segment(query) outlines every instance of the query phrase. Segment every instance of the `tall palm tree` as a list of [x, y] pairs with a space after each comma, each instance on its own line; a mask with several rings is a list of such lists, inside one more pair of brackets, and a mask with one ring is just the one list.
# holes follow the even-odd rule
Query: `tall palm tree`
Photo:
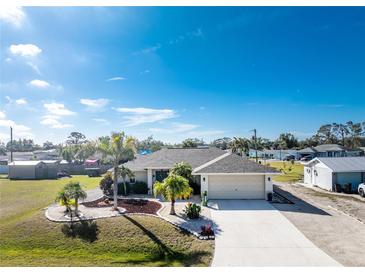
[[114, 205], [114, 209], [117, 210], [117, 192], [118, 178], [120, 174], [119, 169], [120, 169], [119, 164], [124, 160], [133, 159], [136, 151], [136, 140], [130, 136], [126, 136], [124, 132], [118, 133], [112, 133], [110, 138], [103, 138], [99, 139], [98, 149], [102, 152], [104, 158], [105, 157], [109, 156], [113, 164], [113, 187]]
[[171, 174], [161, 182], [156, 182], [154, 185], [154, 196], [162, 195], [165, 200], [171, 201], [170, 215], [176, 215], [175, 209], [175, 205], [176, 199], [189, 198], [193, 190], [189, 185], [188, 180], [181, 176], [173, 174]]
[[127, 196], [127, 192], [126, 177], [133, 178], [135, 176], [133, 172], [129, 169], [123, 165], [121, 165], [119, 169], [119, 174], [121, 177], [123, 182], [124, 188], [124, 192], [125, 196]]

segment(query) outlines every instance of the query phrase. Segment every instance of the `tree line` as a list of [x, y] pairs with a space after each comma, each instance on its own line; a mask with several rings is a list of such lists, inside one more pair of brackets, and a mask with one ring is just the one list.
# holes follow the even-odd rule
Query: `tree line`
[[[213, 146], [224, 150], [228, 149], [241, 154], [248, 154], [249, 149], [300, 149], [308, 147], [312, 147], [323, 144], [339, 144], [349, 149], [353, 149], [365, 146], [365, 122], [359, 122], [355, 123], [351, 121], [343, 124], [339, 123], [333, 123], [320, 126], [314, 135], [301, 141], [291, 133], [282, 133], [274, 140], [261, 137], [254, 138], [254, 136], [249, 138], [239, 137], [225, 137], [214, 140], [208, 144], [204, 140], [196, 138], [188, 138], [177, 144], [168, 144], [156, 139], [151, 136], [142, 140], [135, 139], [135, 146], [138, 151], [146, 151], [153, 152], [165, 147], [172, 147], [193, 148], [201, 146]], [[49, 141], [44, 142], [43, 145], [39, 145], [30, 139], [25, 139], [13, 140], [13, 151], [27, 152], [41, 149], [46, 150], [53, 149], [57, 149], [60, 155], [66, 160], [72, 162], [82, 162], [89, 158], [97, 153], [97, 144], [101, 142], [105, 142], [109, 141], [110, 136], [102, 136], [94, 140], [88, 140], [85, 135], [79, 132], [71, 132], [63, 144], [54, 144]], [[0, 142], [0, 154], [5, 154], [10, 151], [11, 145], [10, 140], [6, 145]]]

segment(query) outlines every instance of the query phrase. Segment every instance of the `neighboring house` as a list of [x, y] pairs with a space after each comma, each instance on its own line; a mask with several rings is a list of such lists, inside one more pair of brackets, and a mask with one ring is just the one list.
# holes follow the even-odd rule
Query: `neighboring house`
[[48, 150], [39, 150], [33, 151], [33, 159], [40, 160], [61, 160], [62, 158], [59, 154], [59, 153], [57, 149], [52, 149]]
[[317, 186], [325, 190], [334, 191], [337, 183], [343, 187], [346, 184], [351, 183], [352, 190], [356, 191], [359, 184], [365, 181], [365, 157], [326, 157], [324, 158], [316, 158], [305, 164], [304, 171], [304, 183], [313, 186]]
[[[257, 152], [258, 158], [269, 159], [283, 160], [286, 156], [294, 156], [297, 161], [299, 159], [299, 155], [297, 150], [292, 149], [286, 150], [279, 150], [269, 149], [265, 149], [263, 150], [258, 150]], [[249, 157], [256, 157], [256, 152], [254, 149], [250, 149], [249, 152]]]
[[343, 146], [336, 144], [323, 144], [315, 147], [309, 147], [298, 151], [299, 157], [300, 158], [307, 156], [320, 157], [343, 157], [347, 156], [346, 154], [346, 150]]
[[164, 148], [148, 155], [137, 155], [136, 159], [123, 164], [135, 173], [135, 181], [139, 181], [146, 182], [151, 193], [155, 181], [161, 181], [168, 176], [169, 171], [176, 163], [185, 162], [190, 164], [193, 169], [194, 181], [198, 183], [201, 187], [201, 192], [207, 191], [208, 199], [265, 199], [268, 193], [272, 193], [272, 184], [271, 175], [279, 173], [278, 171], [272, 168], [258, 164], [254, 162], [231, 153], [212, 147], [210, 148]]
[[57, 178], [58, 166], [58, 161], [52, 160], [44, 160], [42, 161], [14, 161], [9, 164], [9, 179], [52, 179]]

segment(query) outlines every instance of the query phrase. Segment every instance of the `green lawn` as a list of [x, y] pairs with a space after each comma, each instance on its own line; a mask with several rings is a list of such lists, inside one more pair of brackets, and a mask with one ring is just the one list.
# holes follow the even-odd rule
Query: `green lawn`
[[[201, 241], [189, 234], [180, 231], [170, 224], [158, 218], [144, 216], [122, 217], [103, 219], [92, 222], [77, 223], [71, 230], [69, 225], [54, 223], [47, 220], [44, 216], [43, 208], [52, 203], [57, 191], [71, 179], [30, 181], [10, 181], [6, 179], [0, 179], [0, 206], [1, 210], [0, 223], [0, 266], [186, 266], [206, 266], [210, 264], [213, 251], [213, 241]], [[79, 180], [85, 188], [90, 189], [97, 187], [100, 178], [89, 178], [85, 176], [75, 176], [71, 180]]]
[[285, 161], [286, 162], [280, 161], [276, 162], [271, 162], [267, 164], [283, 172], [283, 174], [279, 175], [273, 177], [273, 180], [279, 182], [289, 182], [289, 183], [298, 181], [303, 179], [304, 169], [302, 164], [298, 163], [294, 163], [294, 165], [291, 164], [291, 162]]

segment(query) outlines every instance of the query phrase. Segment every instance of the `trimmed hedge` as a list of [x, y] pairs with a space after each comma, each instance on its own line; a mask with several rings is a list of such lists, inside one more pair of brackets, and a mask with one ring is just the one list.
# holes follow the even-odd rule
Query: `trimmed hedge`
[[135, 194], [147, 194], [148, 192], [148, 187], [146, 183], [144, 182], [135, 182], [134, 184], [130, 184], [132, 191]]
[[[124, 183], [119, 183], [118, 186], [118, 195], [123, 195], [124, 197], [125, 193], [124, 188]], [[131, 188], [129, 183], [126, 183], [127, 191], [127, 195], [129, 195]]]

